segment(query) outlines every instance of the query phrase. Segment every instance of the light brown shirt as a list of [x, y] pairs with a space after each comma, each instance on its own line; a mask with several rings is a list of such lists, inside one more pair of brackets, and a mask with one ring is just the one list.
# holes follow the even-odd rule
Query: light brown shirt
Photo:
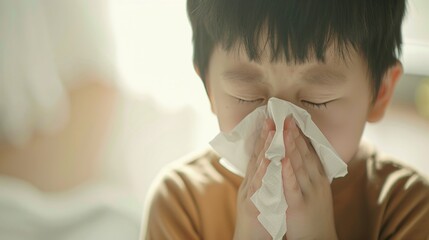
[[[373, 148], [366, 146], [361, 146], [355, 157], [348, 165], [348, 175], [343, 178], [335, 179], [331, 185], [332, 189], [336, 229], [339, 239], [429, 239], [429, 184], [427, 180], [411, 169], [400, 165], [386, 157], [379, 155]], [[166, 170], [161, 181], [157, 183], [149, 203], [148, 216], [145, 222], [143, 237], [148, 240], [177, 239], [183, 239], [190, 240], [194, 239], [221, 240], [233, 238], [236, 213], [236, 197], [242, 178], [232, 173], [219, 164], [219, 156], [210, 150], [193, 157], [187, 161]]]

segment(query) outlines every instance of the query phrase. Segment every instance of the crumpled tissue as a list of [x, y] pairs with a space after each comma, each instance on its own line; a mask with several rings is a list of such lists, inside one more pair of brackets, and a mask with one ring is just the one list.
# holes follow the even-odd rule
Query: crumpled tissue
[[283, 189], [281, 171], [282, 168], [281, 161], [284, 157], [287, 150], [284, 146], [283, 135], [283, 129], [284, 121], [288, 116], [292, 115], [297, 125], [301, 130], [310, 140], [323, 165], [326, 175], [331, 183], [333, 178], [342, 177], [347, 174], [347, 166], [338, 155], [329, 142], [312, 120], [310, 114], [305, 110], [289, 102], [276, 98], [270, 98], [267, 105], [259, 107], [245, 117], [232, 131], [219, 133], [210, 143], [214, 150], [222, 157], [221, 164], [234, 173], [244, 177], [245, 173], [255, 145], [264, 124], [265, 118], [272, 118], [277, 128], [272, 141], [264, 156], [271, 161], [262, 180], [262, 186], [254, 194], [251, 199], [260, 213], [258, 219], [267, 231], [270, 233], [274, 240], [281, 239], [287, 231], [286, 218], [287, 203], [284, 196]]

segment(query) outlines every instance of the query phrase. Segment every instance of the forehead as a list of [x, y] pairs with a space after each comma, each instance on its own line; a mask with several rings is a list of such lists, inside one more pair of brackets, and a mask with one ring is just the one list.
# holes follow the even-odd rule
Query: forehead
[[280, 79], [288, 81], [292, 79], [298, 84], [303, 84], [322, 87], [337, 86], [353, 79], [369, 82], [367, 67], [362, 57], [357, 52], [352, 49], [345, 54], [336, 50], [335, 46], [329, 46], [326, 51], [324, 61], [320, 61], [314, 56], [310, 56], [304, 61], [300, 62], [292, 60], [288, 61], [284, 58], [273, 59], [270, 49], [266, 47], [261, 51], [260, 58], [256, 60], [250, 58], [244, 48], [238, 45], [233, 48], [226, 49], [221, 46], [215, 47], [210, 63], [210, 68], [219, 76], [224, 80], [241, 86], [256, 85], [254, 84], [263, 85], [267, 83], [267, 79], [273, 81], [273, 79]]

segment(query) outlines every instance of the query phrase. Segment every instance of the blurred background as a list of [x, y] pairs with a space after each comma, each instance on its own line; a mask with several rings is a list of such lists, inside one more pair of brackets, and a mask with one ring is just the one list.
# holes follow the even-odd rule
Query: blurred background
[[[216, 118], [212, 115], [203, 85], [193, 70], [191, 32], [187, 17], [185, 0], [48, 0], [30, 1], [0, 0], [0, 163], [0, 239], [132, 239], [138, 236], [143, 204], [151, 183], [163, 166], [193, 151], [207, 147], [209, 142], [218, 132]], [[425, 0], [410, 0], [403, 31], [405, 44], [402, 59], [406, 75], [400, 81], [393, 101], [383, 121], [368, 126], [365, 131], [365, 139], [425, 174], [429, 173], [429, 31], [429, 2]], [[17, 233], [32, 237], [20, 238]]]

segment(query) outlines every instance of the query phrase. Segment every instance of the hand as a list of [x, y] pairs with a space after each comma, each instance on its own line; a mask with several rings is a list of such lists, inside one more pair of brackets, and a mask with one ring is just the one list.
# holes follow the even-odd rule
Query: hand
[[299, 129], [292, 118], [285, 119], [284, 130], [284, 138], [286, 153], [285, 159], [282, 162], [282, 171], [284, 192], [288, 207], [286, 213], [287, 231], [286, 236], [288, 240], [301, 239], [337, 239], [334, 221], [332, 195], [329, 181], [325, 173], [319, 158], [308, 139]]
[[265, 158], [265, 153], [274, 136], [275, 128], [274, 122], [270, 119], [267, 119], [255, 146], [253, 155], [249, 161], [246, 174], [239, 189], [237, 199], [237, 211], [236, 224], [234, 236], [234, 240], [243, 239], [255, 239], [260, 240], [267, 239], [271, 239], [270, 235], [261, 224], [257, 218], [259, 212], [254, 205], [250, 198], [262, 185], [262, 179], [270, 162], [269, 160]]

